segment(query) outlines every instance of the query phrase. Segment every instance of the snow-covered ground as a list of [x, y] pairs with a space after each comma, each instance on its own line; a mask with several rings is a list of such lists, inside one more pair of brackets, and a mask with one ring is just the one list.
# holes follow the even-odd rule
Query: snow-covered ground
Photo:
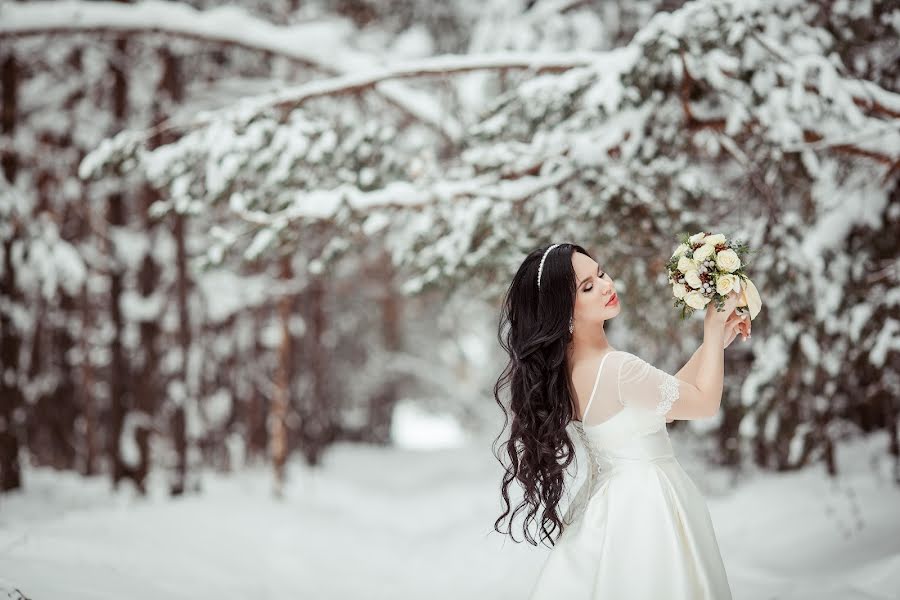
[[[31, 600], [289, 599], [521, 599], [526, 595], [548, 550], [512, 542], [491, 530], [499, 509], [499, 472], [488, 440], [457, 448], [428, 451], [339, 444], [327, 456], [324, 470], [313, 473], [296, 461], [289, 466], [289, 484], [283, 501], [271, 499], [269, 471], [251, 468], [230, 476], [203, 473], [203, 493], [174, 500], [165, 497], [162, 478], [153, 478], [150, 498], [138, 499], [128, 486], [112, 494], [106, 478], [88, 478], [42, 469], [26, 470], [27, 490], [0, 497], [0, 591], [17, 587]], [[843, 475], [834, 484], [818, 466], [801, 473], [773, 474], [749, 473], [731, 490], [728, 473], [712, 471], [694, 458], [689, 444], [671, 433], [681, 462], [706, 494], [736, 600], [884, 600], [900, 598], [900, 490], [891, 483], [885, 436], [879, 435], [842, 447], [838, 456]]]

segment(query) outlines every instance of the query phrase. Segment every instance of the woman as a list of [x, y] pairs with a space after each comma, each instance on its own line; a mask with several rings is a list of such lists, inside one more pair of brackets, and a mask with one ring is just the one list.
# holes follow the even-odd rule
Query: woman
[[[506, 506], [494, 529], [510, 514], [510, 528], [516, 515], [526, 510], [525, 537], [534, 545], [528, 523], [537, 520], [542, 540], [560, 531], [528, 599], [729, 600], [731, 592], [704, 497], [675, 458], [665, 424], [668, 420], [712, 417], [719, 409], [723, 386], [724, 350], [739, 333], [749, 338], [750, 320], [732, 313], [737, 304], [737, 293], [730, 294], [720, 312], [711, 301], [704, 319], [704, 342], [677, 376], [670, 375], [629, 352], [610, 347], [603, 326], [621, 310], [612, 277], [581, 246], [557, 243], [529, 254], [517, 272], [505, 297], [501, 322], [501, 344], [512, 358], [493, 391], [505, 414], [498, 390], [510, 385], [511, 431], [504, 446], [510, 461], [500, 490]], [[561, 518], [557, 509], [563, 493], [565, 473], [576, 451], [567, 429], [571, 426], [586, 448], [591, 472]], [[512, 511], [508, 487], [515, 480], [524, 488], [523, 502]]]

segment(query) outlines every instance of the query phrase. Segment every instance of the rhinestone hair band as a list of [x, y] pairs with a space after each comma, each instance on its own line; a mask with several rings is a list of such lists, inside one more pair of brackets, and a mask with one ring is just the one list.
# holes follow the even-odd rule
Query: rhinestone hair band
[[551, 250], [560, 245], [561, 244], [553, 244], [546, 250], [542, 258], [540, 263], [539, 268], [537, 279], [537, 284], [539, 290], [540, 287], [540, 280], [543, 267], [545, 261], [547, 256]]

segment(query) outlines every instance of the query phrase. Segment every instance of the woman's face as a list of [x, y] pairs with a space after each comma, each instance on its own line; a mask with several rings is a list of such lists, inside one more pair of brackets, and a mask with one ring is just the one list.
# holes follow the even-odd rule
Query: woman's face
[[572, 258], [577, 283], [574, 313], [576, 322], [600, 323], [618, 314], [621, 306], [615, 293], [615, 286], [610, 275], [602, 270], [602, 266], [584, 254], [574, 252]]

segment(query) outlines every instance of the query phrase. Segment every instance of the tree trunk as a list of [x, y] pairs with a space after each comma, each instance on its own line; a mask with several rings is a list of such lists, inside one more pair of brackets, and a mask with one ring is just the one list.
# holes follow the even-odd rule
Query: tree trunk
[[[19, 459], [19, 441], [16, 432], [16, 422], [23, 403], [23, 397], [18, 382], [19, 358], [21, 339], [8, 313], [0, 309], [0, 366], [2, 370], [0, 381], [0, 492], [16, 489], [22, 486]], [[4, 269], [3, 276], [0, 280], [0, 296], [14, 303], [20, 299], [16, 290], [15, 274], [11, 258], [12, 239], [4, 242]]]
[[[384, 288], [381, 303], [381, 323], [383, 334], [385, 351], [392, 353], [400, 352], [402, 344], [402, 323], [400, 315], [402, 310], [402, 299], [395, 291], [393, 287], [393, 269], [390, 257], [386, 256], [381, 262], [381, 284]], [[394, 379], [383, 382], [380, 392], [370, 399], [368, 426], [370, 431], [367, 437], [371, 441], [381, 444], [390, 444], [390, 439], [393, 411], [398, 399], [398, 384]]]
[[[135, 387], [135, 409], [141, 414], [147, 416], [146, 421], [134, 429], [135, 440], [139, 455], [138, 464], [134, 466], [133, 476], [135, 483], [142, 494], [146, 493], [146, 479], [150, 466], [150, 437], [152, 433], [150, 426], [156, 416], [161, 387], [159, 383], [159, 368], [160, 362], [158, 344], [160, 329], [157, 318], [140, 322], [141, 352], [140, 385]], [[153, 296], [159, 283], [160, 270], [149, 250], [144, 257], [138, 276], [138, 284], [140, 295], [146, 299]], [[144, 234], [151, 238], [153, 234], [153, 225], [149, 215], [149, 208], [156, 198], [156, 192], [146, 184], [142, 190], [142, 215], [144, 227]]]
[[[56, 468], [70, 470], [75, 468], [77, 457], [77, 438], [75, 427], [79, 413], [75, 370], [70, 363], [71, 352], [77, 345], [68, 328], [69, 318], [60, 324], [53, 323], [51, 332], [52, 356], [51, 366], [58, 377], [58, 383], [48, 398], [53, 411], [53, 418], [50, 422], [53, 426], [54, 458], [53, 463]], [[75, 299], [64, 290], [60, 290], [58, 307], [63, 314], [72, 315], [76, 310]]]
[[[292, 335], [290, 329], [291, 308], [293, 295], [286, 291], [278, 302], [278, 310], [282, 331], [282, 340], [279, 350], [275, 392], [270, 407], [270, 442], [274, 473], [274, 491], [276, 496], [281, 497], [283, 492], [285, 465], [288, 453], [288, 444], [286, 423], [290, 396], [292, 365]], [[286, 284], [290, 282], [293, 276], [290, 255], [282, 257], [280, 278]]]
[[[106, 450], [111, 462], [113, 483], [116, 488], [121, 480], [127, 476], [127, 468], [121, 456], [120, 445], [125, 416], [128, 410], [127, 383], [127, 364], [122, 345], [124, 322], [120, 304], [123, 290], [123, 269], [115, 255], [116, 249], [111, 242], [109, 249], [111, 255], [110, 282], [110, 314], [113, 327], [113, 335], [110, 345], [110, 434], [107, 439]], [[113, 79], [113, 114], [115, 122], [124, 124], [126, 120], [128, 100], [127, 79], [122, 62], [111, 62], [110, 67]], [[125, 197], [119, 192], [110, 194], [107, 206], [107, 220], [110, 226], [120, 227], [126, 224]], [[127, 40], [121, 36], [115, 42], [117, 61], [124, 61], [127, 53]]]
[[[16, 420], [23, 404], [23, 396], [17, 377], [19, 369], [19, 354], [22, 341], [8, 312], [0, 308], [0, 492], [16, 489], [22, 485], [19, 457], [19, 441], [16, 431]], [[0, 116], [0, 131], [11, 139], [16, 124], [19, 69], [15, 58], [11, 53], [4, 60], [0, 77], [2, 81], [2, 112]], [[3, 270], [0, 279], [0, 297], [13, 304], [22, 299], [16, 288], [16, 276], [11, 257], [11, 251], [20, 227], [14, 222], [12, 237], [3, 241]], [[2, 166], [5, 178], [11, 183], [15, 181], [18, 169], [18, 158], [13, 149], [2, 150]]]
[[91, 306], [89, 290], [86, 280], [81, 289], [81, 316], [82, 320], [80, 345], [83, 358], [82, 365], [82, 381], [81, 390], [82, 408], [84, 419], [84, 459], [82, 473], [86, 475], [93, 475], [96, 471], [96, 461], [98, 454], [96, 436], [98, 428], [96, 404], [93, 391], [95, 374], [91, 360], [91, 347], [89, 341], [89, 335], [92, 324], [91, 319]]
[[[110, 344], [110, 362], [109, 367], [110, 391], [109, 434], [106, 439], [106, 452], [110, 460], [113, 484], [117, 487], [122, 478], [126, 477], [127, 468], [123, 461], [120, 450], [120, 442], [128, 403], [125, 374], [126, 362], [122, 345], [124, 323], [120, 305], [123, 288], [123, 275], [117, 259], [110, 260], [111, 267], [110, 276], [110, 317], [113, 327], [113, 334]], [[122, 194], [115, 193], [110, 195], [107, 208], [107, 219], [110, 225], [119, 226], [125, 223]], [[115, 253], [115, 246], [111, 243], [108, 250], [111, 255]]]
[[178, 336], [182, 361], [179, 377], [181, 385], [180, 397], [175, 407], [171, 423], [173, 440], [177, 457], [175, 476], [169, 492], [174, 496], [182, 495], [186, 488], [188, 443], [187, 436], [185, 403], [189, 401], [191, 393], [188, 379], [191, 344], [191, 334], [188, 301], [189, 283], [186, 244], [186, 216], [177, 212], [174, 217], [174, 233], [176, 245], [177, 293], [177, 300], [179, 315], [179, 329]]
[[310, 311], [308, 315], [309, 329], [305, 337], [305, 364], [312, 382], [311, 389], [300, 401], [299, 447], [308, 465], [315, 466], [319, 464], [324, 450], [336, 438], [337, 430], [333, 425], [330, 375], [328, 354], [332, 349], [324, 343], [328, 325], [328, 314], [325, 308], [327, 301], [326, 288], [322, 277], [315, 275], [311, 277], [304, 299], [304, 304]]

